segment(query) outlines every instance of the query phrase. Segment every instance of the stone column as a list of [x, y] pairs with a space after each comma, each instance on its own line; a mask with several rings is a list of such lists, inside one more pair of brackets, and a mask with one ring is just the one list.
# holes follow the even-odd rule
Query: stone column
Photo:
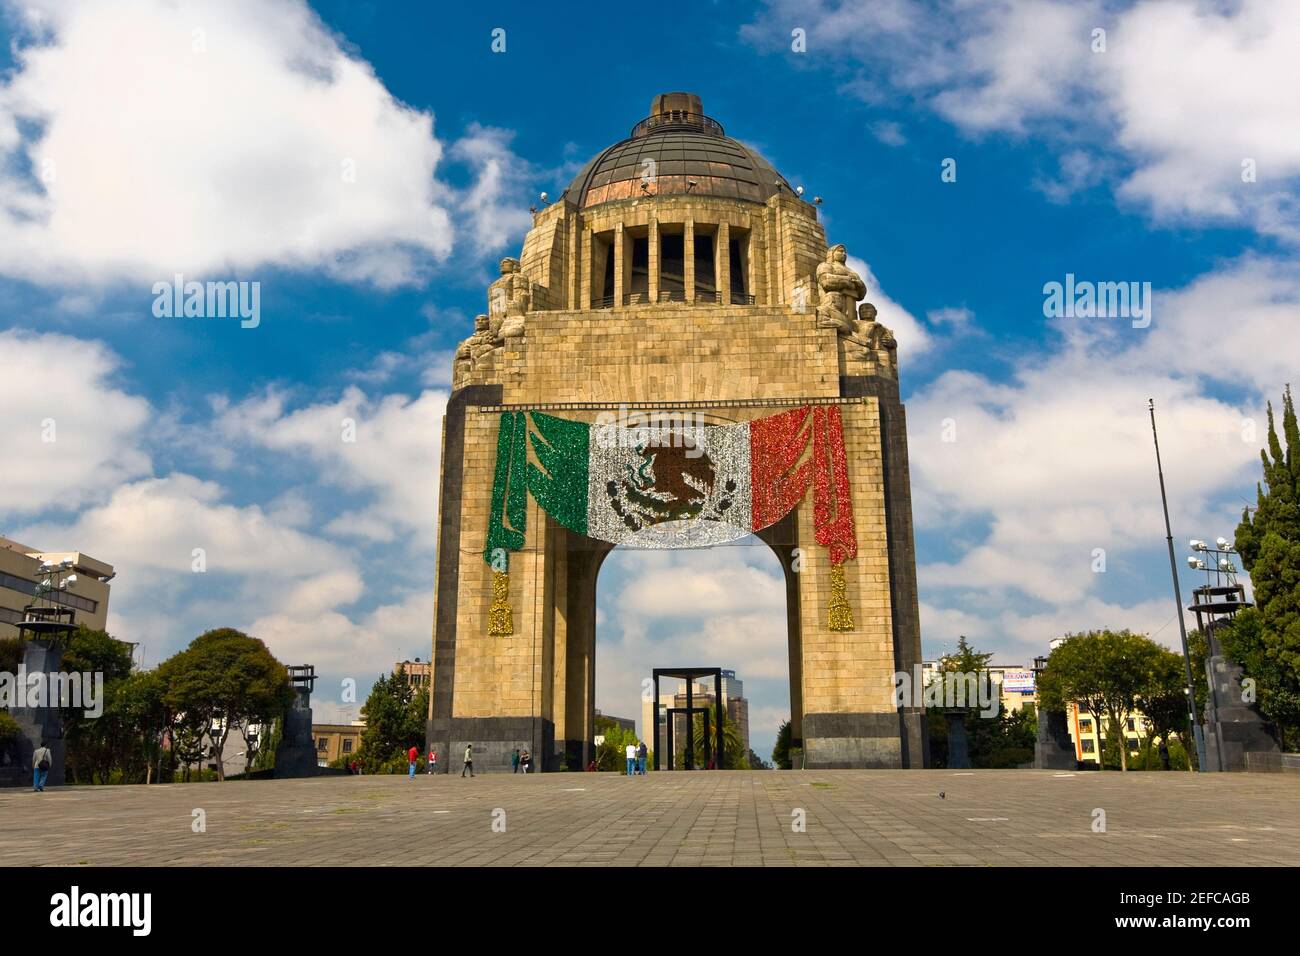
[[618, 222], [615, 228], [613, 241], [614, 269], [614, 308], [623, 306], [627, 285], [625, 278], [625, 268], [627, 263], [625, 235], [623, 222]]
[[283, 718], [281, 740], [275, 752], [274, 778], [279, 779], [316, 776], [318, 772], [317, 759], [312, 727], [312, 711], [310, 701], [310, 690], [305, 686], [294, 686], [294, 702]]
[[580, 288], [578, 305], [581, 310], [591, 310], [592, 288], [592, 274], [593, 262], [592, 251], [593, 237], [592, 230], [588, 227], [584, 227], [582, 231], [581, 248], [579, 263], [580, 281]]
[[[35, 751], [43, 744], [51, 751], [51, 763], [46, 782], [47, 787], [62, 787], [66, 781], [66, 746], [62, 734], [62, 723], [57, 703], [47, 699], [44, 705], [36, 707], [10, 706], [10, 715], [18, 726], [21, 735], [11, 748], [11, 755], [18, 770], [17, 774], [6, 774], [3, 780], [5, 784], [23, 786], [29, 789], [33, 786], [33, 759]], [[29, 639], [25, 642], [22, 667], [28, 675], [59, 673], [63, 657], [62, 649], [56, 640]]]
[[684, 223], [683, 244], [684, 268], [684, 297], [686, 302], [691, 303], [695, 302], [695, 277], [694, 258], [695, 254], [694, 235], [694, 225], [693, 220], [688, 220]]
[[720, 304], [727, 305], [731, 304], [730, 293], [730, 287], [729, 224], [724, 221], [719, 223], [715, 238], [715, 272]]
[[652, 303], [658, 303], [659, 294], [660, 260], [659, 254], [660, 250], [658, 220], [652, 217], [648, 226], [648, 289], [647, 293], [648, 301]]
[[569, 218], [566, 228], [565, 254], [566, 260], [565, 304], [566, 309], [574, 310], [579, 307], [579, 259], [578, 218], [576, 215]]

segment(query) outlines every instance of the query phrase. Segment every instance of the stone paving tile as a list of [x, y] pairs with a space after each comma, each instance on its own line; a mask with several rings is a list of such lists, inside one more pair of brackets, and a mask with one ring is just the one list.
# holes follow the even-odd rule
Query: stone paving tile
[[[352, 777], [161, 786], [64, 788], [40, 793], [0, 790], [0, 824], [6, 865], [111, 865], [240, 866], [331, 865], [559, 866], [1109, 866], [1300, 865], [1300, 780], [1285, 774], [1083, 773], [1062, 777], [1046, 771], [983, 771], [959, 775], [939, 770], [655, 773], [634, 779], [608, 774], [436, 776]], [[1106, 810], [1107, 833], [1091, 831], [1095, 808]], [[806, 833], [790, 830], [795, 808], [806, 812]], [[194, 810], [206, 813], [206, 832], [193, 833]], [[504, 810], [505, 833], [492, 829]]]

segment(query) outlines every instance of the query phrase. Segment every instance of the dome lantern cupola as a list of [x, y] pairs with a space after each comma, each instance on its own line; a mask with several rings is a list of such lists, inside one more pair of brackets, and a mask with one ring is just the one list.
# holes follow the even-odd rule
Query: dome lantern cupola
[[[726, 135], [722, 124], [705, 114], [700, 96], [689, 92], [660, 93], [653, 98], [650, 114], [634, 126], [629, 137], [605, 149], [586, 165], [565, 191], [565, 198], [582, 209], [603, 203], [652, 195], [714, 196], [763, 203], [783, 190], [794, 195], [788, 182], [757, 152]], [[641, 185], [649, 179], [654, 183], [646, 189]]]

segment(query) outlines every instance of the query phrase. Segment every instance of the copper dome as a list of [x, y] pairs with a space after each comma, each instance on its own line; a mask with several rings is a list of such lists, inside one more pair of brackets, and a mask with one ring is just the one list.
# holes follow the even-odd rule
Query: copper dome
[[714, 196], [762, 203], [783, 189], [794, 195], [789, 184], [761, 155], [726, 135], [721, 125], [703, 114], [699, 96], [687, 93], [669, 93], [655, 96], [650, 115], [635, 126], [628, 138], [610, 146], [585, 165], [567, 189], [564, 196], [582, 208], [606, 202], [657, 195], [687, 195]]

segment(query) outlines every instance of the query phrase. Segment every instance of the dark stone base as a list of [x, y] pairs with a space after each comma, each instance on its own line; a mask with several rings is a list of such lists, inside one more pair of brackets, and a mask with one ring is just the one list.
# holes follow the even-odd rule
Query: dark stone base
[[[1281, 754], [1272, 726], [1262, 718], [1256, 705], [1244, 703], [1241, 684], [1243, 668], [1220, 654], [1214, 654], [1206, 660], [1206, 670], [1213, 701], [1206, 706], [1205, 715], [1206, 765], [1209, 771], [1241, 772], [1247, 770], [1247, 754], [1263, 754]], [[1217, 650], [1217, 641], [1212, 649]]]
[[[559, 770], [559, 756], [556, 752], [552, 721], [533, 717], [510, 718], [439, 718], [428, 722], [426, 732], [426, 751], [431, 748], [438, 752], [439, 773], [462, 773], [465, 745], [473, 744], [474, 773], [512, 772], [511, 758], [514, 750], [529, 749], [533, 756], [533, 772]], [[580, 743], [577, 752], [580, 761], [581, 749]]]
[[[57, 707], [43, 707], [35, 708], [13, 707], [8, 712], [17, 724], [22, 735], [11, 744], [7, 755], [12, 769], [0, 779], [0, 786], [24, 786], [31, 789], [33, 781], [33, 755], [42, 743], [51, 751], [52, 760], [46, 783], [46, 788], [62, 786], [66, 783], [66, 746], [62, 734], [62, 725]], [[62, 652], [57, 645], [39, 640], [27, 640], [24, 649], [23, 666], [28, 674], [37, 673], [49, 674], [59, 671], [62, 663]]]
[[964, 714], [947, 714], [948, 726], [948, 746], [946, 767], [952, 769], [970, 769], [972, 765], [969, 754], [968, 740], [964, 724]]
[[1074, 770], [1078, 762], [1074, 746], [1069, 735], [1067, 716], [1064, 711], [1039, 711], [1038, 736], [1035, 746], [1035, 757], [1033, 765], [1035, 769]]
[[1293, 754], [1277, 752], [1246, 752], [1245, 757], [1245, 770], [1252, 772], [1275, 772], [1300, 774], [1300, 754]]
[[310, 706], [310, 694], [303, 688], [297, 688], [297, 697], [293, 706], [284, 716], [281, 741], [276, 750], [274, 778], [295, 778], [316, 776], [318, 771], [317, 756], [312, 728], [312, 712]]
[[929, 747], [924, 746], [925, 718], [923, 713], [905, 711], [884, 713], [806, 714], [803, 718], [803, 769], [895, 769], [926, 766]]

